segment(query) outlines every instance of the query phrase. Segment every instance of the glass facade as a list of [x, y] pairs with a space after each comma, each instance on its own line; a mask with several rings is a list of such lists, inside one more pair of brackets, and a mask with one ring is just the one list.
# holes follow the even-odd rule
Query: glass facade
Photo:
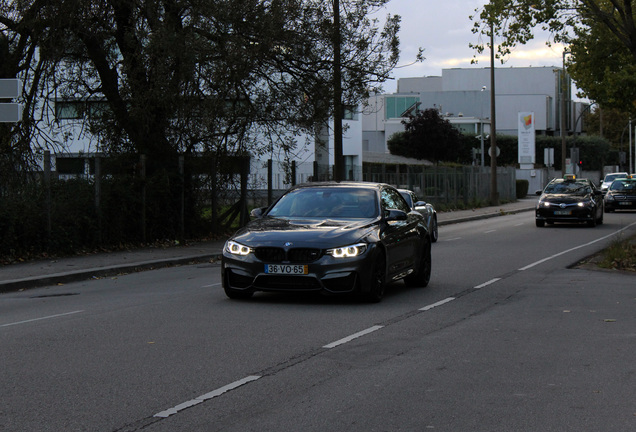
[[420, 101], [419, 96], [385, 96], [385, 119], [401, 118], [403, 113], [409, 108]]

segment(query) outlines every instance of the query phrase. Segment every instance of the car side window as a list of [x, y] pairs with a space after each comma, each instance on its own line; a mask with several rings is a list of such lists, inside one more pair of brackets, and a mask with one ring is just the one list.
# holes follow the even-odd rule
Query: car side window
[[382, 206], [383, 209], [394, 209], [401, 210], [407, 213], [410, 212], [410, 209], [400, 193], [395, 190], [386, 188], [382, 190], [381, 194]]

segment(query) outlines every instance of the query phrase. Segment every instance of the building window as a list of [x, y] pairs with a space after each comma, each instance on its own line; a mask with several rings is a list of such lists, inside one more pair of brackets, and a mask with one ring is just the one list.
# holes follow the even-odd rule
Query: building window
[[55, 101], [55, 116], [57, 120], [77, 120], [85, 118], [94, 118], [99, 117], [109, 110], [108, 104], [106, 101], [96, 100], [90, 101]]
[[397, 118], [401, 118], [403, 113], [408, 109], [412, 107], [419, 102], [420, 102], [420, 98], [416, 96], [385, 96], [385, 118], [388, 119]]
[[354, 106], [344, 106], [343, 109], [343, 120], [348, 120], [357, 121], [359, 118], [359, 114], [357, 108]]

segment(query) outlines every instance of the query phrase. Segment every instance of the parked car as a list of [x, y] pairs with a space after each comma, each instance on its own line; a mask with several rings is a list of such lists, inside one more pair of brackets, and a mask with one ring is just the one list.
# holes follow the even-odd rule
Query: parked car
[[371, 301], [380, 301], [384, 295], [386, 283], [402, 279], [409, 285], [424, 287], [428, 285], [431, 274], [431, 239], [424, 217], [410, 208], [397, 189], [385, 184], [358, 182], [328, 182], [298, 185], [290, 189], [268, 208], [255, 208], [251, 214], [255, 219], [239, 230], [225, 243], [222, 259], [222, 282], [226, 295], [232, 299], [249, 298], [257, 291], [302, 292], [313, 291], [332, 294], [359, 293]]
[[626, 172], [617, 172], [613, 173], [607, 173], [603, 180], [600, 188], [603, 193], [605, 193], [608, 189], [612, 182], [618, 178], [623, 178], [627, 176], [629, 174]]
[[626, 177], [627, 178], [614, 180], [610, 186], [605, 196], [604, 200], [605, 212], [609, 213], [617, 210], [630, 209], [636, 209], [636, 176], [630, 175]]
[[554, 179], [541, 191], [536, 191], [540, 197], [536, 207], [536, 227], [543, 227], [545, 223], [552, 224], [556, 222], [585, 222], [592, 227], [603, 223], [603, 193], [595, 187], [593, 183], [587, 179], [578, 179], [573, 175], [567, 175], [563, 178]]
[[418, 212], [423, 215], [426, 220], [428, 230], [431, 236], [431, 242], [437, 242], [438, 238], [438, 229], [437, 214], [433, 205], [424, 201], [418, 199], [417, 195], [412, 191], [403, 189], [399, 189], [399, 191], [411, 209]]

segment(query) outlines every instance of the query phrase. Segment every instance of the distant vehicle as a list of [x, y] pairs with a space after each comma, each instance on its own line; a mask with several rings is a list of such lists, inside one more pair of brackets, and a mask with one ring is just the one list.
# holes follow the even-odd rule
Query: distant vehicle
[[432, 204], [419, 200], [416, 194], [412, 191], [403, 189], [399, 189], [400, 194], [404, 197], [410, 207], [424, 216], [431, 238], [431, 242], [437, 242], [438, 238], [438, 230], [437, 213]]
[[558, 222], [585, 222], [592, 227], [603, 223], [603, 195], [589, 179], [578, 179], [573, 175], [567, 175], [563, 178], [554, 179], [541, 191], [536, 191], [540, 197], [536, 207], [536, 227], [543, 227], [546, 223], [551, 224]]
[[300, 292], [319, 292], [333, 294], [358, 293], [370, 301], [377, 302], [382, 300], [387, 282], [403, 279], [407, 285], [423, 287], [428, 285], [431, 274], [431, 241], [424, 217], [411, 209], [397, 190], [386, 184], [359, 182], [328, 182], [324, 183], [309, 183], [292, 187], [268, 208], [253, 209], [251, 216], [256, 218], [236, 232], [225, 244], [222, 257], [222, 284], [227, 296], [233, 299], [249, 298], [257, 291]]
[[618, 178], [623, 178], [627, 176], [629, 174], [626, 172], [616, 172], [614, 173], [608, 173], [603, 180], [601, 184], [601, 190], [603, 193], [607, 191], [612, 182]]
[[618, 179], [613, 181], [605, 195], [604, 202], [605, 212], [609, 213], [617, 210], [632, 209], [636, 209], [636, 176], [630, 175], [623, 179]]

